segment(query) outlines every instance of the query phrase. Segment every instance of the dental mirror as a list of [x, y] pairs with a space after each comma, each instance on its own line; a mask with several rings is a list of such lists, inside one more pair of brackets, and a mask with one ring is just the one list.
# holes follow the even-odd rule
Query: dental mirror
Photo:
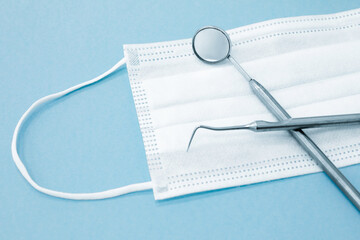
[[208, 26], [204, 27], [197, 31], [193, 38], [192, 44], [193, 50], [195, 54], [198, 58], [204, 62], [213, 64], [218, 63], [228, 58], [230, 61], [245, 78], [250, 82], [251, 78], [230, 54], [231, 52], [231, 41], [229, 35], [223, 30], [217, 27], [212, 26]]
[[227, 58], [230, 54], [231, 46], [231, 42], [229, 37], [226, 32], [216, 27], [209, 26], [201, 29], [197, 32], [193, 38], [192, 45], [194, 52], [198, 58], [208, 63], [217, 63], [222, 61]]

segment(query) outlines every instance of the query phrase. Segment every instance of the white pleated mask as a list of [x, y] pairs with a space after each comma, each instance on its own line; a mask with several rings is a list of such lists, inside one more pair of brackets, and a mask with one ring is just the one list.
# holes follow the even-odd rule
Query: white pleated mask
[[[163, 199], [192, 193], [248, 184], [306, 174], [321, 170], [286, 131], [259, 133], [241, 131], [217, 132], [199, 131], [189, 152], [185, 152], [192, 132], [197, 125], [225, 126], [245, 124], [255, 120], [276, 121], [265, 107], [253, 94], [248, 84], [229, 61], [210, 65], [202, 62], [194, 55], [190, 39], [176, 41], [147, 44], [124, 45], [125, 58], [104, 74], [94, 79], [59, 93], [50, 95], [35, 102], [20, 120], [15, 130], [12, 145], [13, 158], [20, 171], [33, 187], [42, 192], [58, 197], [76, 199], [102, 199], [140, 190], [153, 189], [155, 199]], [[36, 107], [48, 101], [100, 80], [126, 63], [128, 69], [129, 77], [144, 143], [151, 178], [149, 182], [135, 184], [97, 193], [65, 193], [46, 189], [36, 184], [30, 177], [17, 152], [17, 138], [23, 122]], [[356, 113], [360, 113], [360, 9], [330, 15], [309, 16], [272, 20], [227, 31], [233, 44], [232, 55], [244, 68], [253, 77], [263, 84], [285, 109], [294, 117], [299, 117]], [[360, 126], [345, 126], [343, 127], [305, 130], [338, 168], [360, 162]]]

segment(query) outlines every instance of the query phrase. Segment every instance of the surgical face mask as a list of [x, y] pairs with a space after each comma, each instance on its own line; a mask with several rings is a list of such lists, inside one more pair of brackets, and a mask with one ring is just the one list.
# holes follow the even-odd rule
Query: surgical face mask
[[[216, 65], [205, 64], [194, 55], [191, 45], [191, 39], [148, 44], [124, 45], [125, 58], [108, 71], [94, 79], [61, 92], [47, 96], [37, 101], [25, 112], [15, 129], [12, 144], [12, 155], [17, 167], [28, 182], [39, 191], [58, 197], [74, 199], [101, 199], [152, 188], [156, 199], [164, 199], [187, 194], [266, 181], [317, 172], [321, 170], [286, 132], [257, 133], [232, 131], [223, 133], [204, 131], [198, 133], [190, 151], [186, 152], [187, 145], [193, 129], [198, 125], [225, 126], [244, 124], [256, 120], [275, 120], [263, 105], [253, 94], [247, 83], [232, 65], [226, 61]], [[65, 193], [43, 188], [33, 181], [22, 162], [17, 152], [17, 139], [23, 123], [28, 115], [40, 105], [100, 80], [126, 63], [152, 181], [134, 184], [98, 193]], [[227, 31], [232, 41], [232, 55], [254, 78], [259, 80], [287, 110], [294, 117], [299, 117], [356, 113], [360, 112], [360, 20], [360, 9], [330, 15], [309, 16], [272, 20]], [[305, 130], [324, 151], [337, 167], [352, 165], [360, 162], [360, 126], [348, 126], [336, 128]]]

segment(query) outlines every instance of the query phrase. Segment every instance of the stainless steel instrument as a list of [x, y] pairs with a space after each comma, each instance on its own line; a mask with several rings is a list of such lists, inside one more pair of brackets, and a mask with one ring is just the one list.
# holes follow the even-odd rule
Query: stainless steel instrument
[[[195, 55], [204, 62], [213, 64], [228, 59], [249, 83], [254, 93], [278, 120], [282, 121], [291, 119], [291, 117], [286, 111], [266, 89], [258, 82], [250, 77], [248, 74], [230, 54], [231, 50], [231, 41], [227, 33], [219, 28], [210, 26], [200, 29], [193, 38], [192, 45]], [[300, 129], [296, 130], [289, 130], [289, 132], [307, 152], [319, 165], [330, 178], [348, 198], [353, 204], [360, 212], [360, 194], [357, 190], [336, 167], [327, 157], [316, 144], [312, 141], [310, 137]]]
[[256, 132], [274, 131], [285, 130], [292, 130], [310, 128], [315, 128], [330, 127], [355, 124], [360, 124], [360, 114], [346, 114], [342, 115], [319, 116], [315, 117], [292, 118], [276, 122], [271, 122], [260, 120], [255, 121], [247, 124], [241, 125], [227, 126], [223, 127], [215, 126], [201, 125], [195, 128], [191, 136], [188, 146], [187, 151], [190, 147], [197, 130], [202, 128], [204, 129], [216, 131], [242, 130], [250, 130]]

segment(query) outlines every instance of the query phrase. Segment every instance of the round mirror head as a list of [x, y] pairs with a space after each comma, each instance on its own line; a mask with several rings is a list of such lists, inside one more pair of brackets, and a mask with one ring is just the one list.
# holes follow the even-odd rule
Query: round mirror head
[[216, 27], [209, 26], [201, 29], [197, 32], [193, 38], [192, 45], [195, 55], [203, 61], [210, 63], [217, 63], [227, 58], [230, 54], [231, 46], [231, 42], [228, 34], [224, 31]]

